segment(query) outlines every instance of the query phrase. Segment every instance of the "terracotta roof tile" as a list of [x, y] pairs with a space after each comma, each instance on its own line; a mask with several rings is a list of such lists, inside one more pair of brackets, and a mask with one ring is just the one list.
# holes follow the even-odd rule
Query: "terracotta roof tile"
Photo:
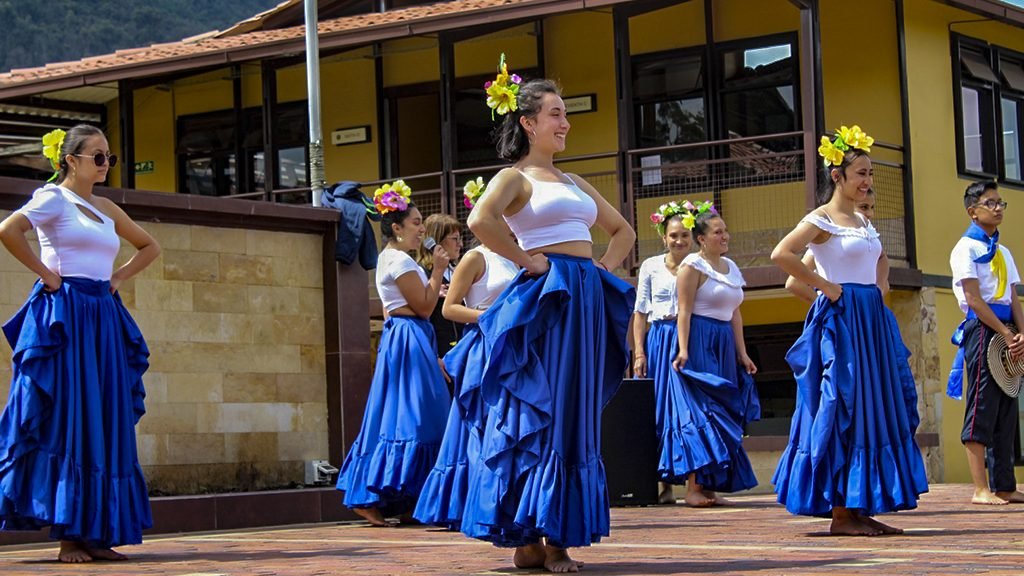
[[[115, 71], [120, 68], [215, 54], [244, 48], [304, 39], [304, 25], [274, 30], [259, 30], [231, 36], [219, 36], [215, 34], [205, 34], [180, 41], [152, 45], [147, 47], [119, 50], [115, 53], [84, 58], [78, 61], [51, 63], [41, 67], [14, 70], [0, 75], [0, 95], [7, 88], [65, 77], [74, 77], [101, 71]], [[336, 36], [343, 36], [347, 33], [406, 22], [424, 21], [478, 10], [530, 4], [546, 5], [559, 4], [558, 0], [452, 0], [424, 6], [416, 6], [398, 10], [345, 17], [323, 21], [319, 23], [320, 40]], [[568, 2], [579, 6], [583, 2]]]

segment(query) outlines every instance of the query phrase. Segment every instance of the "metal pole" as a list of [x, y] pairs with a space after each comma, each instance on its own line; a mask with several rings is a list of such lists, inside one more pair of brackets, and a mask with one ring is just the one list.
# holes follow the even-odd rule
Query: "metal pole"
[[314, 207], [319, 207], [321, 203], [321, 193], [326, 186], [322, 137], [320, 97], [320, 80], [319, 65], [317, 0], [304, 0], [305, 16], [305, 36], [309, 129], [310, 138], [309, 147], [310, 184], [312, 191], [312, 202]]

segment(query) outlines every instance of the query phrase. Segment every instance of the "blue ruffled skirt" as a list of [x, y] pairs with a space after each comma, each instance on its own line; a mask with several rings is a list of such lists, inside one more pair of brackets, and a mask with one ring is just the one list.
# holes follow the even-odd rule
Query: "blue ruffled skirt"
[[345, 458], [337, 483], [337, 489], [345, 492], [343, 503], [350, 508], [377, 507], [387, 516], [408, 512], [413, 508], [426, 478], [437, 458], [450, 399], [445, 381], [437, 362], [434, 332], [429, 321], [416, 317], [392, 316], [384, 324], [373, 378], [360, 432]]
[[870, 515], [915, 508], [919, 495], [928, 491], [924, 462], [914, 437], [919, 421], [915, 384], [909, 363], [910, 353], [901, 339], [895, 317], [884, 304], [880, 291], [873, 285], [843, 284], [843, 293], [837, 304], [820, 295], [810, 310], [803, 333], [786, 356], [799, 386], [789, 442], [773, 478], [778, 499], [793, 514], [828, 515], [834, 506], [843, 506]]
[[734, 492], [752, 488], [758, 484], [750, 462], [742, 444], [744, 425], [760, 418], [760, 407], [756, 387], [752, 378], [738, 363], [732, 323], [692, 314], [690, 325], [688, 359], [682, 373], [670, 368], [664, 420], [661, 436], [659, 460], [659, 474], [664, 482], [683, 485], [690, 474], [694, 474], [696, 482], [706, 489], [724, 492]]
[[600, 454], [601, 410], [620, 385], [627, 362], [626, 334], [635, 296], [633, 288], [613, 275], [594, 266], [591, 260], [549, 253], [550, 271], [539, 277], [520, 275], [479, 321], [485, 338], [487, 364], [479, 392], [486, 413], [469, 412], [470, 424], [483, 432], [478, 463], [471, 465], [468, 495], [461, 529], [466, 535], [504, 546], [519, 546], [538, 542], [544, 536], [551, 545], [566, 547], [590, 545], [609, 533], [609, 503], [604, 469]]
[[103, 548], [142, 542], [142, 531], [153, 526], [145, 481], [137, 458], [135, 425], [145, 412], [142, 376], [148, 367], [148, 349], [141, 333], [117, 295], [110, 295], [110, 282], [68, 277], [55, 293], [45, 292], [37, 282], [25, 304], [2, 328], [13, 351], [13, 376], [7, 404], [0, 419], [0, 518], [3, 530], [36, 530], [49, 525], [52, 539], [79, 541], [91, 547]]
[[419, 521], [453, 530], [460, 530], [468, 490], [470, 465], [479, 459], [482, 430], [472, 425], [483, 421], [483, 406], [478, 393], [485, 366], [485, 341], [478, 325], [467, 324], [459, 341], [444, 357], [445, 364], [457, 392], [457, 396], [450, 409], [443, 439], [437, 461], [426, 480], [413, 516]]
[[654, 382], [656, 407], [655, 416], [659, 437], [664, 429], [666, 414], [670, 411], [669, 394], [669, 384], [670, 374], [673, 370], [672, 363], [677, 353], [678, 347], [678, 337], [677, 322], [675, 318], [653, 321], [646, 337], [647, 375]]

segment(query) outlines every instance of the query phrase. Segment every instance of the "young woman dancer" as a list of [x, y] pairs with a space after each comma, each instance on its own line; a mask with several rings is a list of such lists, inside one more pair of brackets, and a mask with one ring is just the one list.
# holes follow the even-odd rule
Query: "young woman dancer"
[[[147, 266], [161, 253], [158, 243], [110, 200], [94, 194], [93, 187], [105, 181], [109, 169], [117, 162], [101, 129], [79, 124], [65, 133], [58, 129], [44, 137], [44, 152], [54, 167], [59, 185], [49, 184], [35, 191], [31, 200], [0, 223], [0, 239], [13, 256], [39, 277], [25, 304], [3, 328], [13, 351], [13, 377], [8, 401], [0, 421], [0, 518], [4, 530], [35, 530], [50, 525], [50, 537], [61, 540], [59, 561], [72, 563], [126, 559], [112, 547], [142, 542], [142, 531], [152, 525], [147, 489], [136, 451], [135, 425], [145, 412], [142, 376], [148, 367], [149, 351], [139, 329], [123, 305], [116, 289]], [[123, 238], [138, 251], [116, 271], [112, 269]], [[39, 257], [31, 250], [25, 234], [35, 228], [40, 244]]]
[[678, 348], [669, 382], [669, 415], [666, 420], [658, 471], [667, 482], [687, 484], [686, 504], [697, 507], [729, 504], [716, 492], [734, 492], [754, 487], [757, 483], [751, 464], [741, 444], [745, 425], [760, 418], [760, 408], [753, 378], [756, 368], [746, 352], [740, 309], [745, 282], [737, 265], [724, 255], [728, 250], [730, 237], [724, 221], [708, 202], [700, 205], [692, 233], [701, 249], [685, 258], [677, 279], [678, 301]]
[[[469, 536], [516, 548], [515, 566], [561, 572], [577, 572], [582, 564], [570, 558], [565, 549], [597, 542], [609, 532], [608, 496], [600, 449], [600, 412], [619, 384], [627, 364], [626, 333], [634, 299], [634, 289], [607, 270], [618, 266], [633, 247], [636, 235], [621, 214], [582, 178], [561, 172], [554, 165], [554, 154], [564, 150], [570, 125], [557, 86], [548, 80], [521, 81], [501, 64], [498, 78], [487, 86], [489, 102], [499, 114], [507, 112], [498, 134], [498, 153], [514, 165], [497, 174], [469, 217], [469, 227], [486, 246], [526, 269], [478, 322], [486, 340], [487, 364], [479, 393], [487, 408], [484, 420], [471, 423], [482, 431], [481, 453], [471, 472], [469, 496], [464, 512], [462, 531]], [[611, 236], [606, 254], [593, 261], [590, 227], [596, 223]], [[502, 218], [508, 223], [520, 244], [503, 232]]]
[[374, 374], [360, 432], [345, 458], [336, 486], [345, 493], [343, 503], [375, 526], [391, 525], [385, 518], [411, 512], [425, 480], [437, 458], [450, 398], [437, 358], [435, 336], [429, 319], [437, 300], [449, 256], [439, 243], [433, 253], [434, 266], [429, 281], [423, 270], [408, 254], [419, 246], [425, 234], [421, 213], [409, 200], [412, 191], [401, 180], [377, 189], [374, 196], [375, 207], [382, 214], [381, 231], [388, 244], [380, 254], [376, 271], [376, 286], [387, 316], [380, 341]]
[[[788, 274], [820, 292], [808, 315], [803, 333], [786, 356], [799, 386], [789, 442], [773, 478], [778, 499], [793, 514], [832, 516], [831, 533], [839, 535], [876, 535], [902, 532], [872, 518], [876, 514], [915, 508], [919, 495], [928, 490], [922, 457], [913, 436], [919, 423], [915, 383], [908, 363], [909, 351], [902, 341], [894, 315], [885, 307], [878, 284], [885, 269], [879, 236], [869, 221], [854, 210], [872, 186], [872, 165], [868, 153], [873, 140], [857, 127], [838, 130], [834, 141], [824, 136], [819, 152], [826, 160], [825, 204], [807, 215], [775, 248], [771, 259]], [[802, 263], [799, 255], [808, 245], [815, 259], [817, 273]]]
[[[667, 389], [671, 364], [677, 353], [677, 336], [676, 317], [678, 312], [676, 278], [679, 267], [691, 250], [694, 206], [690, 203], [673, 201], [660, 206], [651, 219], [664, 244], [666, 252], [648, 258], [641, 264], [638, 275], [637, 294], [632, 324], [634, 347], [633, 373], [640, 378], [650, 377], [654, 381], [656, 400], [656, 425], [660, 439], [663, 434], [666, 413], [669, 409]], [[659, 503], [675, 503], [671, 484], [661, 483]]]

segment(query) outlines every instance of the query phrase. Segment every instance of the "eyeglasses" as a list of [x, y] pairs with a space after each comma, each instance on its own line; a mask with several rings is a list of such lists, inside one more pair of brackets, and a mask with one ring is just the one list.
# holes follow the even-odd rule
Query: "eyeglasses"
[[1005, 201], [998, 201], [990, 199], [983, 202], [980, 202], [976, 205], [983, 206], [992, 211], [995, 211], [997, 208], [1003, 210], [1007, 209], [1008, 203]]
[[94, 155], [76, 154], [73, 156], [88, 158], [93, 158], [96, 166], [101, 167], [107, 164], [108, 160], [111, 168], [115, 167], [117, 165], [118, 157], [112, 154], [109, 155], [101, 152], [99, 152]]

